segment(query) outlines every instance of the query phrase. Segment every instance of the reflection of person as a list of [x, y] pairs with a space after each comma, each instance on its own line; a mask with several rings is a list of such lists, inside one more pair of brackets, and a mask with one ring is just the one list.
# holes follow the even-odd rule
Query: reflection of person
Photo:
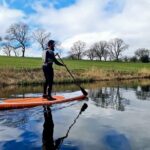
[[66, 139], [66, 136], [58, 139], [55, 142], [53, 138], [54, 129], [54, 125], [53, 121], [52, 114], [51, 110], [49, 106], [44, 106], [44, 118], [45, 120], [43, 126], [43, 136], [42, 140], [43, 144], [42, 146], [42, 150], [58, 150], [64, 139], [65, 137]]
[[76, 122], [79, 117], [84, 110], [85, 112], [85, 109], [89, 106], [85, 103], [82, 107], [79, 113], [76, 118], [75, 118], [73, 123], [72, 123], [68, 129], [68, 130], [65, 136], [62, 137], [57, 139], [54, 142], [53, 135], [54, 129], [54, 125], [53, 121], [52, 114], [51, 110], [49, 106], [44, 106], [44, 118], [45, 120], [43, 126], [43, 137], [42, 139], [43, 143], [42, 150], [58, 150], [61, 146], [65, 138], [67, 138], [71, 129]]
[[50, 150], [48, 149], [52, 150], [55, 150], [55, 147], [53, 137], [54, 125], [52, 116], [51, 109], [47, 106], [48, 107], [44, 106], [44, 117], [45, 121], [43, 125], [43, 136], [42, 141], [43, 139], [43, 144], [42, 149], [45, 150]]
[[[53, 62], [58, 65], [60, 66], [64, 66], [63, 64], [58, 61], [55, 57], [54, 53], [55, 47], [55, 41], [51, 40], [48, 43], [48, 47], [47, 49], [43, 51], [43, 69], [45, 80], [44, 85], [43, 98], [47, 98], [49, 100], [54, 100], [56, 99], [51, 96], [52, 88], [53, 81], [54, 75], [53, 67], [51, 66], [53, 66]], [[48, 95], [47, 92], [47, 86], [48, 88]]]

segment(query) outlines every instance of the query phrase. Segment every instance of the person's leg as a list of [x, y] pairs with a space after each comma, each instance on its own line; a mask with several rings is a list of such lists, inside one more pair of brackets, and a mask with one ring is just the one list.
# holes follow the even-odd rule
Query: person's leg
[[43, 86], [43, 98], [47, 98], [47, 94], [48, 80], [48, 75], [47, 66], [43, 66], [43, 71], [45, 79]]
[[56, 99], [52, 97], [51, 92], [52, 94], [52, 89], [53, 83], [54, 73], [53, 68], [50, 68], [49, 73], [48, 86], [48, 99], [50, 100], [54, 100]]

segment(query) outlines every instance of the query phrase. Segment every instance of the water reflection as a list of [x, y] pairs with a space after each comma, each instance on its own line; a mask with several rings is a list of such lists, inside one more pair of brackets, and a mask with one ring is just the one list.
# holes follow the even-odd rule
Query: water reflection
[[112, 150], [131, 150], [131, 147], [129, 139], [123, 134], [121, 134], [116, 131], [113, 130], [108, 132], [107, 131], [106, 136], [105, 134], [103, 141], [104, 139], [104, 142], [107, 146], [108, 147]]
[[54, 125], [51, 111], [50, 107], [46, 106], [48, 107], [45, 106], [44, 109], [44, 118], [45, 120], [43, 126], [43, 136], [42, 141], [43, 143], [42, 150], [47, 150], [49, 149], [54, 150], [56, 149], [54, 143], [53, 135], [54, 129]]
[[123, 98], [122, 93], [120, 91], [120, 87], [118, 86], [116, 87], [108, 87], [100, 88], [96, 90], [90, 90], [89, 95], [94, 102], [95, 100], [95, 103], [96, 105], [101, 107], [104, 108], [110, 108], [115, 109], [119, 111], [123, 111], [125, 110], [125, 106], [128, 105], [129, 105], [129, 100], [125, 98]]
[[49, 106], [44, 106], [44, 121], [45, 119], [43, 126], [43, 135], [42, 140], [43, 144], [42, 146], [42, 150], [56, 150], [60, 149], [63, 143], [64, 139], [66, 139], [68, 136], [71, 129], [75, 124], [77, 120], [82, 113], [82, 112], [86, 110], [88, 106], [86, 103], [84, 103], [79, 113], [76, 118], [75, 118], [73, 122], [69, 127], [66, 133], [66, 135], [55, 140], [54, 140], [53, 136], [54, 130], [54, 125], [51, 109]]
[[[8, 86], [1, 88], [0, 93], [0, 100], [4, 98], [21, 97], [29, 97], [40, 96], [42, 95], [42, 91], [43, 89], [42, 85], [32, 85], [30, 86]], [[92, 90], [96, 89], [96, 90], [100, 88], [106, 87], [110, 87], [112, 88], [118, 86], [125, 87], [123, 88], [128, 89], [129, 87], [137, 91], [139, 85], [141, 85], [141, 89], [142, 89], [140, 93], [139, 92], [138, 90], [138, 94], [141, 95], [143, 94], [141, 92], [144, 92], [145, 89], [150, 87], [146, 87], [150, 85], [150, 80], [144, 80], [140, 81], [133, 80], [131, 81], [122, 81], [116, 82], [118, 81], [104, 82], [96, 82], [91, 84], [85, 83], [87, 84], [83, 84], [83, 88], [84, 87], [87, 89], [92, 89]], [[79, 89], [76, 85], [72, 84], [64, 84], [60, 85], [54, 85], [53, 91], [54, 95], [56, 92], [71, 92], [79, 90]], [[146, 89], [148, 90], [150, 89]], [[38, 92], [38, 96], [37, 94]]]
[[143, 100], [150, 100], [150, 85], [142, 85], [144, 86], [139, 86], [136, 91], [136, 95], [138, 99]]
[[[27, 109], [14, 110], [8, 111], [0, 111], [0, 149], [5, 150], [19, 149], [24, 150], [28, 150], [32, 149], [39, 150], [54, 150], [58, 149], [65, 150], [76, 150], [80, 149], [85, 150], [128, 150], [132, 149], [134, 150], [149, 149], [150, 145], [149, 141], [150, 137], [149, 127], [150, 121], [150, 115], [149, 111], [150, 107], [150, 101], [145, 100], [150, 100], [149, 93], [150, 95], [150, 84], [136, 84], [133, 86], [129, 86], [125, 85], [121, 86], [117, 83], [113, 85], [107, 86], [106, 85], [97, 83], [98, 84], [87, 85], [89, 88], [89, 101], [86, 101], [89, 105], [88, 109], [84, 115], [77, 121], [81, 113], [78, 114], [78, 110], [82, 107], [82, 103], [77, 102], [69, 104], [56, 105], [51, 107], [52, 111], [48, 108], [44, 108], [44, 114], [43, 111], [43, 107], [39, 107]], [[26, 87], [26, 91], [25, 96], [29, 93], [32, 88]], [[39, 92], [36, 93], [37, 87], [33, 87], [34, 91], [38, 96]], [[67, 90], [70, 88], [66, 86], [65, 89]], [[101, 109], [103, 108], [112, 108], [110, 109]], [[21, 90], [17, 93], [21, 93]], [[10, 92], [9, 94], [14, 94]], [[124, 112], [119, 112], [124, 110]], [[77, 124], [75, 126], [76, 120]], [[143, 98], [145, 101], [142, 101]], [[40, 89], [37, 91], [41, 91]], [[118, 110], [120, 111], [113, 111]]]
[[[35, 86], [8, 86], [1, 88], [0, 93], [0, 99], [7, 98], [12, 98], [23, 97], [21, 98], [28, 97], [41, 96], [42, 94], [43, 89], [42, 85], [35, 85], [37, 86], [33, 85]], [[59, 92], [71, 92], [75, 91], [79, 89], [76, 85], [72, 84], [70, 85], [55, 85], [53, 89], [53, 92], [55, 95], [56, 91]]]

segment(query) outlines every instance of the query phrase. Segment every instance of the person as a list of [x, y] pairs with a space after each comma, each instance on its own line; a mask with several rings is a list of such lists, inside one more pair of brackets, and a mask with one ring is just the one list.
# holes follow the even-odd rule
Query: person
[[43, 98], [47, 98], [49, 100], [55, 100], [55, 98], [53, 98], [51, 94], [52, 90], [53, 80], [54, 77], [53, 64], [54, 63], [60, 66], [64, 66], [64, 64], [60, 63], [55, 57], [54, 52], [55, 48], [55, 44], [56, 44], [54, 40], [50, 40], [47, 45], [49, 47], [47, 48], [43, 51], [43, 57], [42, 55], [43, 61], [43, 66], [42, 66], [44, 74], [45, 80], [43, 88]]

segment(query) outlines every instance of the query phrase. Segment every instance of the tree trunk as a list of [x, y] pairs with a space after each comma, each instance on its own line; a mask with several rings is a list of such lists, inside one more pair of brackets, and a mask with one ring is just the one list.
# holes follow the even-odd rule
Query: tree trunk
[[23, 49], [22, 52], [22, 57], [26, 56], [25, 55], [25, 49]]

